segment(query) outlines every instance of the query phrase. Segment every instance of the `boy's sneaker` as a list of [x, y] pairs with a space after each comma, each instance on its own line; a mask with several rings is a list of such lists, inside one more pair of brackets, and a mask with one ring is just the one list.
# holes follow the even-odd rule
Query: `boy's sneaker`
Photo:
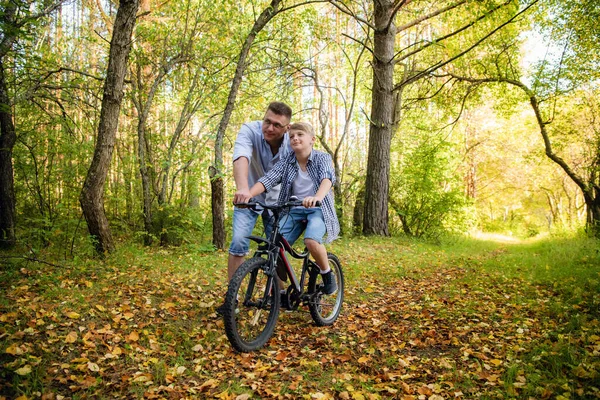
[[337, 286], [333, 272], [330, 269], [330, 271], [324, 274], [322, 274], [322, 277], [324, 285], [322, 290], [324, 294], [329, 295], [333, 293], [337, 290]]

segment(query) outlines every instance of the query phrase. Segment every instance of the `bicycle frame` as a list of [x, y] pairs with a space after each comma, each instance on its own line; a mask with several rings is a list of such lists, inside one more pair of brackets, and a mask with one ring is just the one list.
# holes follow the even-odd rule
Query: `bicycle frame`
[[[266, 256], [269, 261], [267, 274], [270, 278], [268, 293], [272, 290], [273, 279], [276, 274], [276, 264], [278, 257], [283, 261], [288, 277], [290, 278], [291, 284], [300, 297], [304, 294], [304, 288], [311, 263], [308, 250], [305, 248], [303, 252], [296, 251], [280, 233], [279, 228], [279, 222], [281, 214], [280, 210], [275, 209], [271, 209], [274, 217], [273, 230], [269, 238], [252, 235], [247, 237], [251, 240], [258, 243], [259, 247], [254, 254], [255, 257], [259, 257]], [[286, 252], [294, 258], [303, 260], [302, 268], [299, 280], [286, 255]]]

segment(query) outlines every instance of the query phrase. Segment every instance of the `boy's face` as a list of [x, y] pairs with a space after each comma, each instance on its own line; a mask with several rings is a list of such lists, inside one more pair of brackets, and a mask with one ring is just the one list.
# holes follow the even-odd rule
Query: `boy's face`
[[292, 149], [296, 152], [302, 151], [304, 150], [311, 149], [315, 141], [315, 137], [307, 132], [300, 130], [291, 130], [289, 133], [290, 142]]

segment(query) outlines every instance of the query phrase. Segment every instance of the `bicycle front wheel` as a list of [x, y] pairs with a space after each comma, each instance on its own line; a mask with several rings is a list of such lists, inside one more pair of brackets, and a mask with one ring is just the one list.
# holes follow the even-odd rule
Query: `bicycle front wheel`
[[333, 324], [337, 319], [341, 311], [344, 295], [344, 278], [343, 273], [339, 259], [334, 254], [328, 253], [328, 262], [337, 283], [337, 290], [330, 295], [323, 294], [321, 290], [322, 286], [322, 278], [319, 273], [311, 274], [309, 278], [308, 293], [312, 293], [309, 303], [309, 310], [314, 321], [317, 326], [328, 326]]
[[225, 300], [226, 308], [223, 313], [226, 334], [234, 349], [241, 352], [248, 352], [256, 350], [263, 346], [272, 336], [277, 320], [279, 312], [279, 290], [273, 277], [266, 276], [265, 268], [268, 260], [257, 257], [245, 261], [238, 269], [230, 281]]

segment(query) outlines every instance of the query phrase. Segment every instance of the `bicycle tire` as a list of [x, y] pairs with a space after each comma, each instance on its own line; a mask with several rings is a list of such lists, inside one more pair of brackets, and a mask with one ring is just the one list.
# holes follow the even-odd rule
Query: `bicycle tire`
[[331, 269], [335, 277], [338, 288], [332, 295], [325, 295], [319, 290], [322, 285], [322, 276], [318, 273], [310, 274], [308, 286], [308, 293], [313, 293], [309, 303], [309, 308], [311, 316], [317, 326], [330, 326], [336, 321], [341, 311], [344, 297], [344, 277], [340, 261], [334, 254], [328, 253], [328, 261]]
[[[268, 260], [256, 257], [244, 262], [238, 269], [230, 281], [225, 300], [226, 307], [223, 313], [225, 332], [233, 348], [240, 352], [250, 352], [260, 348], [272, 337], [278, 318], [280, 303], [279, 292], [275, 278], [267, 276], [265, 269]], [[269, 285], [273, 288], [265, 298], [265, 291]], [[266, 297], [267, 301], [263, 301]]]

